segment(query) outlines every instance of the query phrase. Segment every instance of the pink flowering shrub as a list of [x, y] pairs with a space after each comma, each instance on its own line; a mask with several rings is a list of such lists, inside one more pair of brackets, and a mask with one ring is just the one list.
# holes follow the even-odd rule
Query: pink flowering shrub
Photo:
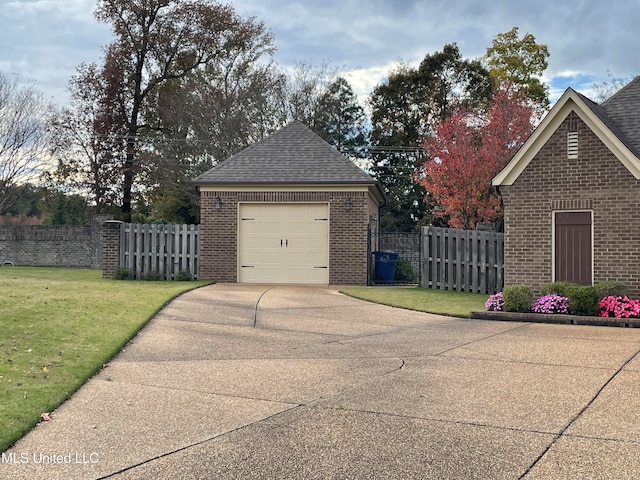
[[633, 317], [640, 317], [640, 301], [631, 299], [626, 296], [612, 296], [607, 296], [601, 299], [599, 303], [598, 315], [602, 317], [628, 318]]
[[531, 308], [532, 311], [537, 313], [560, 314], [567, 314], [569, 310], [569, 301], [567, 297], [556, 294], [549, 294], [537, 299], [533, 304]]
[[498, 292], [498, 293], [491, 295], [485, 303], [485, 307], [490, 311], [503, 311], [504, 302], [502, 292]]

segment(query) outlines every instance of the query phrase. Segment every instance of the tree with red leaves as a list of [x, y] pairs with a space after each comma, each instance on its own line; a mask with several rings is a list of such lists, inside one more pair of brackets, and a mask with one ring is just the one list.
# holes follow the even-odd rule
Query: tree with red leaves
[[433, 136], [428, 137], [423, 144], [429, 157], [419, 175], [419, 180], [429, 193], [435, 217], [446, 219], [451, 227], [462, 229], [474, 229], [479, 222], [492, 222], [502, 218], [502, 210], [499, 196], [491, 184], [492, 178], [504, 167], [526, 140], [533, 130], [534, 109], [526, 105], [523, 97], [515, 92], [505, 83], [494, 95], [487, 108], [481, 111], [464, 105], [460, 106], [438, 126]]

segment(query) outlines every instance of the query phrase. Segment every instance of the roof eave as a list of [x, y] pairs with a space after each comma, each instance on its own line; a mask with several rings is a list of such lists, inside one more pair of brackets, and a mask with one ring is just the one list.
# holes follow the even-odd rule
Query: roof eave
[[216, 182], [196, 179], [188, 183], [199, 189], [200, 187], [219, 188], [227, 189], [232, 188], [239, 190], [251, 188], [288, 187], [295, 186], [310, 187], [315, 186], [322, 187], [334, 185], [345, 187], [351, 186], [358, 187], [366, 186], [373, 194], [380, 206], [386, 204], [386, 196], [380, 182], [375, 180], [349, 181], [325, 181], [305, 182], [295, 181], [261, 182]]

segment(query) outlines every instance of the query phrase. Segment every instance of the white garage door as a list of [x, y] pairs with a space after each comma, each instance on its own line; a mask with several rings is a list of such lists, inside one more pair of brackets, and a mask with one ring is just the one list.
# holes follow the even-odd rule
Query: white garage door
[[239, 267], [239, 283], [295, 283], [328, 284], [329, 278], [328, 268], [329, 254], [328, 240], [329, 234], [328, 204], [240, 204], [238, 249]]

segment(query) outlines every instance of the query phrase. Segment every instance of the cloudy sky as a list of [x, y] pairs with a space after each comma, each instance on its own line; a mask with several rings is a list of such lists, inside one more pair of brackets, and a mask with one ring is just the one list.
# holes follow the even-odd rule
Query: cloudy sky
[[[257, 17], [274, 33], [278, 52], [275, 59], [284, 67], [301, 62], [316, 64], [328, 63], [343, 69], [362, 101], [399, 61], [417, 65], [424, 56], [441, 50], [445, 44], [457, 42], [463, 57], [480, 58], [496, 35], [517, 26], [520, 34], [533, 33], [538, 43], [547, 44], [550, 53], [549, 67], [543, 79], [550, 85], [552, 99], [557, 97], [568, 85], [589, 96], [593, 85], [607, 79], [608, 71], [615, 77], [631, 77], [640, 73], [640, 3], [633, 0], [491, 0], [236, 0], [231, 2], [240, 15]], [[35, 83], [46, 96], [61, 104], [66, 101], [65, 85], [80, 62], [100, 62], [102, 47], [112, 40], [108, 26], [96, 22], [92, 16], [96, 0], [0, 0], [0, 71]]]

